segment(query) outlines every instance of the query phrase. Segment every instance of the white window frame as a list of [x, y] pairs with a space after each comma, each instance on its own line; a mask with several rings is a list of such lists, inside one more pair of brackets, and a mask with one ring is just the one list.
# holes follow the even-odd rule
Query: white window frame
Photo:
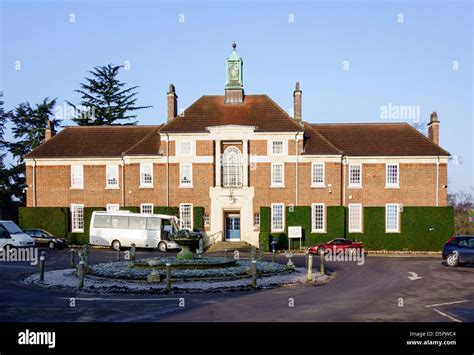
[[[119, 187], [119, 165], [117, 164], [107, 164], [106, 167], [106, 188], [111, 189], [118, 189]], [[109, 174], [111, 174], [115, 175], [116, 184], [111, 184], [109, 181]], [[114, 171], [110, 172], [112, 171], [110, 170], [116, 170]]]
[[[348, 172], [349, 180], [349, 187], [352, 188], [361, 188], [362, 186], [362, 164], [360, 163], [356, 163], [352, 164], [353, 163], [349, 164], [349, 174]], [[352, 168], [355, 167], [359, 167], [359, 182], [354, 182], [351, 180], [352, 176]]]
[[[182, 188], [192, 188], [193, 186], [193, 164], [191, 163], [180, 163], [179, 168], [179, 187]], [[183, 182], [183, 175], [185, 171], [185, 168], [189, 169], [189, 175], [190, 181], [188, 182]]]
[[[272, 203], [271, 206], [271, 232], [284, 232], [285, 228], [285, 205], [282, 203]], [[274, 210], [276, 206], [281, 206], [282, 210], [282, 227], [280, 228], [276, 228], [274, 224]]]
[[[274, 140], [270, 142], [271, 146], [271, 155], [273, 155], [280, 156], [285, 154], [285, 145], [283, 140]], [[281, 152], [275, 152], [275, 143], [280, 143], [281, 145]]]
[[[70, 205], [71, 219], [71, 232], [76, 233], [83, 233], [84, 231], [84, 227], [85, 223], [84, 218], [84, 204], [72, 204]], [[81, 209], [82, 211], [82, 221], [76, 221], [75, 210], [77, 209]], [[82, 228], [80, 228], [81, 226], [80, 225], [82, 224]]]
[[115, 212], [120, 210], [120, 205], [118, 204], [107, 204], [106, 207], [106, 211], [109, 212]]
[[260, 213], [254, 213], [253, 218], [253, 227], [255, 228], [259, 228], [260, 226], [260, 219], [261, 221]]
[[[152, 188], [153, 186], [153, 179], [154, 181], [153, 172], [153, 163], [140, 163], [140, 187], [143, 188]], [[148, 174], [146, 173], [150, 173], [151, 177], [151, 181], [145, 181], [145, 174]], [[145, 171], [148, 170], [150, 171]]]
[[[231, 146], [226, 148], [222, 156], [222, 163], [221, 161], [222, 169], [222, 181], [223, 187], [241, 187], [243, 184], [243, 172], [242, 153], [236, 146]], [[230, 159], [234, 154], [236, 159], [235, 164], [230, 164]]]
[[[362, 221], [363, 209], [362, 204], [358, 203], [350, 203], [348, 206], [348, 229], [349, 233], [362, 233], [363, 229], [362, 225]], [[358, 227], [354, 228], [351, 224], [351, 214], [355, 212], [352, 209], [352, 207], [358, 207], [359, 209]]]
[[[142, 214], [146, 213], [149, 214], [153, 214], [154, 208], [154, 204], [152, 203], [141, 203], [140, 206], [140, 213]], [[147, 212], [143, 210], [146, 208], [151, 210], [151, 212]]]
[[[186, 228], [186, 229], [193, 230], [194, 219], [193, 212], [193, 204], [189, 203], [181, 203], [180, 206], [180, 226], [182, 229]], [[187, 228], [187, 226], [182, 222], [184, 222], [182, 217], [183, 215], [183, 208], [189, 206], [190, 210], [190, 228]]]
[[209, 214], [204, 214], [203, 219], [204, 227], [210, 227], [210, 218]]
[[[312, 203], [311, 208], [311, 225], [312, 233], [325, 233], [326, 231], [326, 211], [325, 204], [323, 203]], [[322, 207], [322, 228], [316, 228], [315, 218], [315, 214], [316, 206], [318, 207]]]
[[[311, 167], [311, 187], [320, 188], [322, 187], [323, 189], [325, 186], [325, 163], [323, 162], [312, 162]], [[322, 182], [315, 182], [315, 173], [314, 175], [316, 165], [321, 166], [322, 166]]]
[[[400, 182], [400, 170], [399, 163], [386, 163], [386, 188], [399, 188]], [[389, 166], [396, 166], [397, 168], [397, 179], [396, 183], [393, 183], [389, 182]]]
[[[400, 204], [396, 203], [387, 203], [385, 206], [385, 229], [386, 233], [400, 233], [400, 216], [401, 218], [400, 211]], [[389, 218], [388, 207], [391, 206], [396, 206], [397, 225], [395, 229], [391, 228], [388, 228], [388, 216]]]
[[[179, 142], [179, 155], [182, 156], [192, 156], [193, 154], [193, 142], [189, 140], [184, 140]], [[183, 148], [184, 144], [189, 144], [189, 151], [187, 151], [184, 149]]]
[[[71, 189], [83, 189], [84, 187], [84, 166], [82, 165], [71, 165]], [[78, 176], [75, 174], [79, 173]]]
[[[279, 187], [277, 188], [285, 187], [285, 163], [271, 163], [271, 187]], [[280, 166], [282, 167], [281, 174], [281, 182], [275, 182], [274, 179], [275, 175], [274, 174], [274, 170], [276, 166]]]

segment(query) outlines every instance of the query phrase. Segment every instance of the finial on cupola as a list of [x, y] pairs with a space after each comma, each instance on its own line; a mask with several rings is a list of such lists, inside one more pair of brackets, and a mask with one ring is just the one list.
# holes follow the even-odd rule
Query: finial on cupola
[[235, 51], [237, 46], [235, 41], [234, 39], [232, 46], [233, 50]]

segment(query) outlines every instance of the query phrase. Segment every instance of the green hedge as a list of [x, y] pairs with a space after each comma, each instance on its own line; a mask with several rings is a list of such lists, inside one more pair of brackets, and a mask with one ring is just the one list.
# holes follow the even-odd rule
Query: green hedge
[[35, 208], [31, 207], [19, 207], [18, 211], [19, 215], [19, 226], [23, 229], [38, 228], [46, 230], [58, 237], [66, 237], [69, 231], [68, 226], [69, 225], [68, 208], [56, 207], [39, 207]]
[[194, 230], [196, 231], [200, 231], [204, 230], [204, 207], [194, 207], [193, 210], [193, 218]]
[[177, 207], [158, 206], [157, 206], [155, 207], [154, 208], [154, 213], [157, 214], [161, 214], [170, 215], [179, 216], [179, 208]]
[[[367, 250], [404, 250], [427, 251], [437, 251], [442, 249], [445, 242], [454, 232], [454, 211], [452, 207], [404, 207], [401, 213], [401, 233], [385, 233], [385, 207], [365, 207], [363, 211], [363, 233], [348, 233], [347, 208], [340, 206], [329, 206], [326, 210], [327, 215], [326, 222], [326, 233], [311, 233], [311, 206], [298, 206], [296, 207], [287, 207], [285, 216], [286, 220], [286, 232], [289, 226], [302, 226], [303, 243], [305, 247], [321, 242], [326, 242], [335, 238], [346, 238], [361, 241]], [[260, 207], [260, 225], [259, 242], [265, 246], [265, 250], [270, 250], [270, 243], [274, 237], [278, 242], [277, 249], [288, 249], [287, 233], [271, 233], [270, 228], [271, 211], [269, 207]], [[292, 249], [299, 247], [299, 241], [293, 241]]]

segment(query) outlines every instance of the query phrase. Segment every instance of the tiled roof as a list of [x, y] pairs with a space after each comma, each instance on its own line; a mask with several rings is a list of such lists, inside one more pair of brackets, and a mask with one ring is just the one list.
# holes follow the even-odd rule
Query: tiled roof
[[329, 155], [333, 154], [337, 155], [341, 155], [342, 151], [335, 146], [324, 137], [310, 124], [304, 122], [304, 133], [305, 139], [304, 154], [319, 155]]
[[[372, 123], [360, 124], [311, 124], [311, 127], [325, 138], [346, 155], [355, 156], [447, 156], [449, 153], [429, 140], [429, 139], [407, 123], [382, 123], [376, 124]], [[305, 150], [305, 154], [319, 154], [319, 145], [308, 142]]]
[[122, 153], [133, 154], [158, 154], [160, 141], [159, 130], [160, 126], [120, 126], [83, 126], [67, 127], [30, 153], [26, 155], [26, 158], [50, 158], [83, 157], [114, 157], [121, 156]]
[[245, 95], [243, 103], [224, 104], [224, 96], [203, 96], [186, 109], [182, 114], [163, 126], [162, 132], [178, 133], [197, 132], [206, 132], [206, 128], [211, 126], [228, 125], [240, 125], [255, 126], [257, 132], [291, 132], [302, 131], [302, 127], [295, 123], [288, 113], [281, 108], [272, 100], [266, 95]]

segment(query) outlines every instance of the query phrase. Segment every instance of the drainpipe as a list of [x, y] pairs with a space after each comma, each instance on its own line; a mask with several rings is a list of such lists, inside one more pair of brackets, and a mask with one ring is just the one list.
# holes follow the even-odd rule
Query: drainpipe
[[125, 173], [124, 168], [125, 170], [125, 163], [124, 156], [122, 153], [122, 168], [121, 175], [122, 199], [122, 207], [125, 207]]
[[295, 206], [298, 206], [298, 180], [299, 182], [298, 175], [298, 155], [299, 151], [298, 140], [298, 134], [300, 133], [296, 133], [295, 138], [295, 142], [296, 142], [295, 146], [296, 160], [296, 168], [295, 191], [296, 195], [295, 202]]
[[440, 158], [438, 155], [436, 163], [436, 205], [438, 208], [439, 204], [439, 172]]
[[345, 181], [346, 183], [345, 172], [346, 174], [345, 169], [346, 165], [348, 164], [347, 157], [343, 156], [341, 159], [342, 161], [342, 192], [343, 196], [342, 201], [342, 205], [345, 206], [346, 204], [346, 186]]
[[33, 168], [33, 202], [33, 207], [36, 207], [36, 173], [36, 164], [37, 164], [35, 159], [33, 157], [33, 163], [34, 161]]
[[166, 137], [167, 145], [167, 153], [166, 170], [166, 204], [168, 208], [169, 206], [169, 137], [168, 133], [165, 133], [167, 138]]

